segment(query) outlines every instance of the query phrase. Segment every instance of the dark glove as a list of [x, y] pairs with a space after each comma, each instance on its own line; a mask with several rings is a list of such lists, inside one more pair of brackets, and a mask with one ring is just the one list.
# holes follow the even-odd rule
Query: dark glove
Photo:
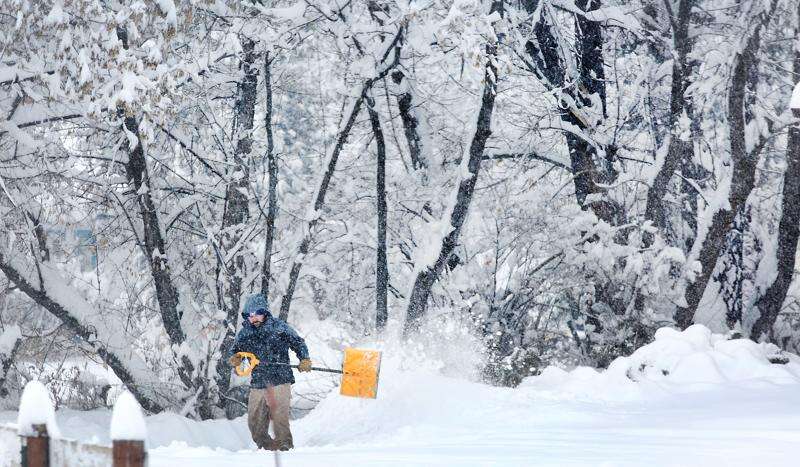
[[298, 370], [301, 372], [310, 372], [312, 369], [312, 362], [309, 358], [301, 360], [298, 366]]

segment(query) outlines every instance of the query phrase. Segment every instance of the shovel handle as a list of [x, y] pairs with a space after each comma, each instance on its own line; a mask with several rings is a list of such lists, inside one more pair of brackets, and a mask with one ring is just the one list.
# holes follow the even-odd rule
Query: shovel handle
[[[343, 374], [343, 370], [339, 370], [321, 367], [311, 367], [311, 370], [316, 371], [326, 372], [330, 373]], [[295, 364], [281, 363], [271, 363], [268, 365], [273, 365], [288, 366], [292, 368], [299, 368], [299, 365]]]

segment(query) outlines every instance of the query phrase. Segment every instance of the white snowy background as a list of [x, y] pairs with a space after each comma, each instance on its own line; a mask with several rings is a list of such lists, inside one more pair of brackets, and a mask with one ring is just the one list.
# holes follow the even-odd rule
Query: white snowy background
[[[429, 465], [720, 465], [795, 465], [800, 423], [800, 287], [796, 264], [800, 214], [800, 1], [788, 0], [221, 0], [105, 2], [94, 0], [0, 0], [0, 423], [16, 431], [40, 422], [62, 437], [106, 445], [114, 438], [146, 438], [152, 465]], [[343, 348], [356, 346], [384, 352], [377, 400], [339, 397], [337, 377], [323, 373], [299, 374], [291, 403], [296, 450], [278, 455], [254, 451], [243, 415], [248, 380], [234, 377], [226, 361], [245, 296], [265, 292], [272, 308], [307, 340], [315, 365], [339, 368]], [[16, 439], [0, 429], [0, 463], [9, 464]]]

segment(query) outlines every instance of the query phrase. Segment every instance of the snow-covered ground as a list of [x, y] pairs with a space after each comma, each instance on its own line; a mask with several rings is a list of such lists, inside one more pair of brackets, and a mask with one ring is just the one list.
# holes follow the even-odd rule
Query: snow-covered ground
[[[307, 416], [293, 423], [296, 450], [279, 454], [282, 466], [531, 466], [540, 465], [563, 466], [795, 466], [800, 444], [800, 358], [785, 354], [786, 364], [774, 364], [776, 348], [744, 340], [728, 341], [697, 325], [682, 333], [670, 330], [660, 330], [655, 342], [614, 363], [605, 373], [581, 367], [568, 373], [553, 368], [513, 389], [498, 388], [442, 376], [436, 371], [401, 369], [401, 362], [387, 357], [382, 368], [380, 392], [376, 400], [351, 399], [331, 394]], [[206, 466], [271, 465], [275, 460], [273, 453], [253, 451], [245, 420], [195, 422], [170, 413], [146, 418], [151, 466]], [[57, 415], [62, 434], [108, 444], [109, 411], [80, 412], [61, 411]], [[15, 421], [16, 413], [2, 412], [0, 423]]]

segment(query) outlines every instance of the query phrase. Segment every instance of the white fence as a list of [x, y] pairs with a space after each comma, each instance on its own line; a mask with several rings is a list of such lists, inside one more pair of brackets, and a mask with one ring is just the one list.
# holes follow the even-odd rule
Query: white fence
[[147, 464], [144, 440], [145, 436], [144, 421], [141, 410], [132, 395], [124, 393], [115, 404], [111, 427], [112, 447], [86, 443], [58, 436], [49, 436], [48, 426], [54, 434], [57, 430], [53, 407], [45, 388], [39, 383], [34, 381], [26, 385], [20, 406], [20, 419], [23, 426], [0, 425], [0, 467], [143, 467]]

